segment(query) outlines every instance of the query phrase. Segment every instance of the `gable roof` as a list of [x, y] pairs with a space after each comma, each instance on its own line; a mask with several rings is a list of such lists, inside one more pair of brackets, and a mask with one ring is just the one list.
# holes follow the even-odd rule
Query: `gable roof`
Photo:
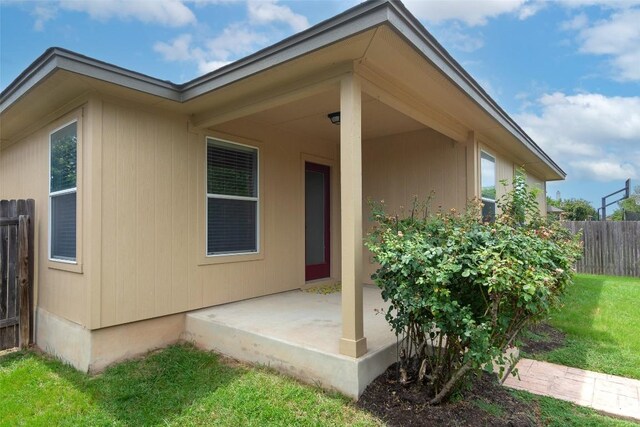
[[369, 0], [327, 20], [235, 62], [183, 84], [174, 83], [129, 70], [57, 47], [50, 48], [17, 77], [0, 95], [0, 114], [4, 114], [24, 96], [56, 71], [64, 71], [110, 83], [177, 103], [186, 103], [198, 97], [278, 66], [382, 25], [388, 26], [399, 35], [426, 60], [436, 68], [464, 94], [505, 129], [521, 144], [544, 163], [556, 179], [562, 179], [567, 175], [486, 92], [438, 42], [401, 2], [393, 0]]

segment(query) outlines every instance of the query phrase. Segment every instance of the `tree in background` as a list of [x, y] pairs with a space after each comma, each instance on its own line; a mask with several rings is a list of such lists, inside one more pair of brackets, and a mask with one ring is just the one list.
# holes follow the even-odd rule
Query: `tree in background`
[[635, 185], [633, 193], [628, 199], [623, 200], [618, 203], [619, 209], [614, 212], [609, 218], [611, 220], [615, 220], [619, 221], [624, 219], [622, 214], [627, 213], [640, 215], [640, 185]]
[[567, 220], [573, 221], [598, 220], [598, 214], [596, 210], [589, 201], [579, 198], [563, 199], [559, 200], [553, 199], [547, 196], [547, 205], [554, 206], [563, 210], [563, 218]]
[[561, 202], [561, 200], [550, 198], [552, 197], [546, 196], [547, 207], [548, 206], [553, 206], [559, 208], [560, 208]]

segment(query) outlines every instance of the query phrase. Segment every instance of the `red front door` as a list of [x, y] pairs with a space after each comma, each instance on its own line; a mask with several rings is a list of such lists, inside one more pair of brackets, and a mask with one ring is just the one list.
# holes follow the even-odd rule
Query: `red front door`
[[305, 281], [323, 278], [330, 276], [330, 168], [327, 166], [306, 162], [305, 168]]

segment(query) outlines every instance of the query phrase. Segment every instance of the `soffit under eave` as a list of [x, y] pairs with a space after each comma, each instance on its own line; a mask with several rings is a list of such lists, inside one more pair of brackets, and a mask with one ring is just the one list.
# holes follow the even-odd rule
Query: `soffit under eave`
[[[551, 180], [564, 179], [561, 171], [552, 166], [553, 162], [545, 159], [545, 155], [541, 153], [530, 143], [525, 143], [517, 130], [512, 131], [499, 122], [430, 61], [391, 26], [384, 25], [379, 27], [362, 63], [395, 85], [403, 87], [407, 91], [411, 91], [418, 101], [440, 118], [443, 123], [449, 123], [449, 127], [455, 128], [448, 136], [460, 140], [453, 135], [463, 129], [480, 133], [484, 133], [491, 138], [490, 145], [498, 145], [502, 150], [513, 153], [530, 164], [536, 164], [539, 173]], [[447, 131], [436, 129], [443, 133]]]
[[[354, 71], [358, 73], [368, 66], [382, 69], [398, 65], [401, 69], [410, 67], [408, 61], [421, 61], [421, 65], [425, 64], [422, 58], [415, 55], [405, 40], [397, 38], [387, 24], [382, 24], [374, 28], [300, 57], [294, 60], [203, 95], [195, 99], [186, 101], [187, 111], [193, 118], [192, 123], [195, 128], [205, 128], [260, 112], [259, 108], [273, 108], [279, 105], [277, 100], [269, 102], [278, 97], [289, 99], [282, 94], [298, 91], [303, 92], [313, 85], [324, 80], [335, 86], [339, 81], [339, 76]], [[443, 112], [441, 108], [426, 98], [428, 105], [425, 109], [430, 117], [411, 114], [412, 103], [400, 100], [403, 108], [399, 108], [398, 103], [389, 103], [391, 107], [456, 140], [465, 141], [470, 128], [461, 125], [454, 117]], [[422, 68], [422, 82], [425, 87], [424, 91], [430, 94], [438, 92], [447, 97], [446, 91], [440, 88], [442, 79], [437, 70], [430, 65], [429, 76], [423, 75], [428, 71]], [[383, 84], [383, 89], [399, 99], [397, 86]], [[399, 41], [403, 48], [399, 49], [389, 39]], [[295, 101], [301, 99], [293, 96], [289, 98]], [[440, 126], [436, 121], [444, 122], [444, 126]], [[374, 90], [370, 95], [377, 97]], [[366, 83], [362, 88], [367, 91]]]
[[227, 110], [232, 106], [246, 105], [256, 99], [265, 99], [271, 94], [278, 94], [283, 91], [301, 89], [321, 82], [331, 80], [350, 69], [353, 62], [364, 55], [374, 33], [376, 29], [372, 29], [347, 38], [312, 52], [306, 53], [290, 61], [275, 66], [184, 102], [185, 113], [195, 116], [210, 113], [214, 114], [218, 110]]
[[57, 68], [47, 75], [3, 112], [1, 116], [0, 137], [3, 141], [12, 141], [16, 136], [23, 137], [26, 130], [30, 130], [35, 124], [48, 117], [52, 120], [56, 119], [55, 115], [61, 116], [79, 105], [76, 100], [95, 94], [106, 100], [113, 100], [145, 108], [159, 110], [172, 113], [182, 114], [184, 107], [178, 102], [164, 99], [164, 98], [107, 81], [85, 75], [78, 74], [64, 69]]
[[40, 81], [2, 113], [0, 120], [2, 124], [0, 128], [0, 139], [6, 143], [10, 143], [17, 136], [21, 136], [25, 130], [45, 119], [50, 115], [59, 111], [59, 116], [64, 114], [68, 111], [60, 111], [66, 106], [73, 108], [74, 101], [91, 91], [91, 87], [77, 78], [77, 75], [64, 70], [56, 69]]

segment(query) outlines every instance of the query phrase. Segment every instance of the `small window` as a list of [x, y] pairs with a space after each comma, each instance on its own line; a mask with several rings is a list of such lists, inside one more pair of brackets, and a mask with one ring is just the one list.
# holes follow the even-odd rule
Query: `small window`
[[77, 122], [73, 122], [51, 133], [50, 138], [50, 204], [49, 208], [50, 240], [50, 258], [56, 260], [76, 262], [76, 243], [77, 229], [76, 225], [77, 193]]
[[494, 221], [496, 212], [496, 165], [495, 158], [485, 152], [481, 152], [481, 197], [483, 205], [482, 212], [482, 217], [484, 221]]
[[254, 253], [258, 252], [258, 212], [259, 208], [258, 189], [258, 150], [255, 148], [210, 138], [207, 138], [207, 256]]

